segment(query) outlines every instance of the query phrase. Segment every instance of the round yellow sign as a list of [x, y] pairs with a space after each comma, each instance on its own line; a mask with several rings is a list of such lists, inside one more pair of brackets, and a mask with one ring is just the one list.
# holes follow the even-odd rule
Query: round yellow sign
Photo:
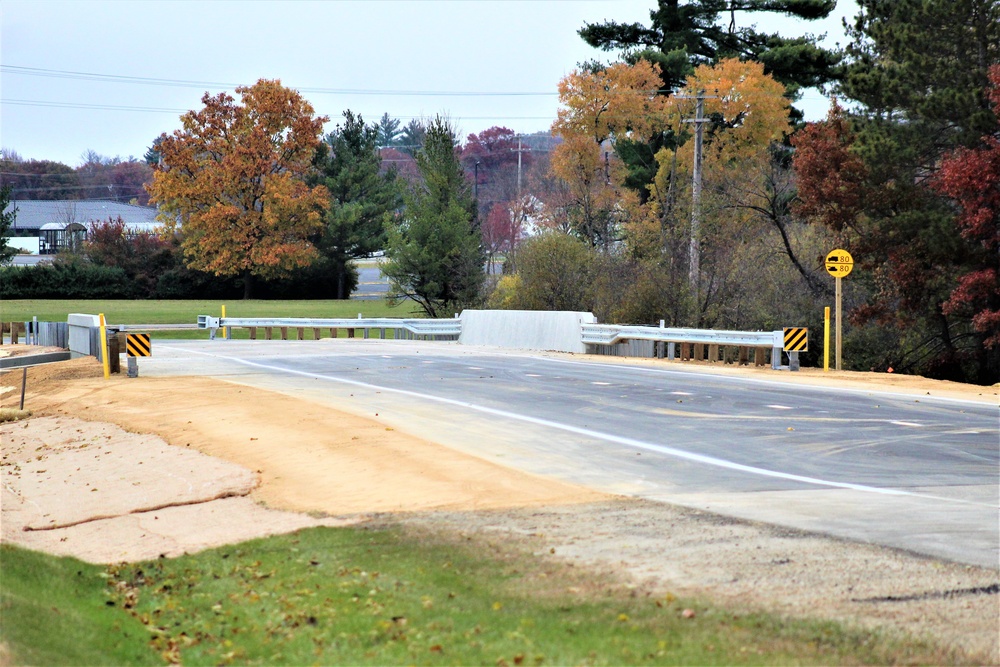
[[835, 249], [826, 256], [825, 265], [828, 272], [833, 276], [837, 278], [843, 278], [850, 274], [852, 270], [854, 261], [850, 253], [842, 249]]

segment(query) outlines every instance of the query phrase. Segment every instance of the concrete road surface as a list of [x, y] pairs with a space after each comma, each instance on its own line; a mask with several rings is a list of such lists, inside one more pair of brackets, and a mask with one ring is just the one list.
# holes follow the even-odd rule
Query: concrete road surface
[[157, 356], [141, 361], [143, 375], [205, 375], [286, 393], [374, 419], [448, 446], [527, 471], [585, 485], [611, 493], [647, 498], [906, 550], [965, 563], [996, 567], [1000, 558], [1000, 431], [1000, 410], [996, 405], [889, 393], [806, 386], [775, 381], [708, 374], [673, 364], [642, 367], [554, 355], [511, 352], [446, 343], [347, 340], [343, 341], [158, 341]]

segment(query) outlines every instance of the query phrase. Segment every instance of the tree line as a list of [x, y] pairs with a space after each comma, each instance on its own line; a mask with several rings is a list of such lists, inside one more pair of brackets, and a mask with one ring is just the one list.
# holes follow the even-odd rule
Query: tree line
[[84, 200], [103, 199], [146, 206], [150, 197], [143, 186], [151, 181], [153, 166], [144, 159], [104, 156], [90, 149], [83, 155], [81, 164], [75, 168], [58, 161], [27, 159], [10, 149], [0, 150], [0, 184], [10, 188], [9, 197], [14, 200]]
[[[832, 0], [658, 0], [648, 24], [592, 23], [579, 31], [586, 42], [614, 55], [612, 61], [582, 63], [559, 83], [560, 110], [550, 137], [521, 137], [499, 126], [460, 141], [446, 118], [402, 124], [387, 114], [371, 124], [348, 110], [332, 134], [321, 134], [325, 121], [298, 93], [268, 80], [202, 100], [203, 107], [182, 116], [183, 129], [159, 137], [152, 148], [156, 164], [147, 192], [159, 206], [185, 270], [240, 284], [246, 297], [260, 286], [313, 273], [333, 296], [349, 295], [355, 259], [384, 249], [392, 299], [415, 301], [430, 315], [447, 315], [467, 306], [591, 310], [604, 321], [741, 329], [771, 329], [795, 325], [822, 331], [822, 307], [831, 303], [833, 279], [824, 271], [823, 257], [837, 246], [851, 251], [858, 265], [844, 286], [850, 321], [844, 349], [848, 367], [987, 383], [1000, 381], [1000, 220], [1000, 148], [1000, 4], [993, 0], [861, 0], [844, 49], [823, 49], [812, 36], [778, 37], [752, 27], [756, 12], [778, 12], [807, 22], [830, 15]], [[795, 106], [804, 89], [820, 86], [839, 98], [826, 121], [806, 124]]]

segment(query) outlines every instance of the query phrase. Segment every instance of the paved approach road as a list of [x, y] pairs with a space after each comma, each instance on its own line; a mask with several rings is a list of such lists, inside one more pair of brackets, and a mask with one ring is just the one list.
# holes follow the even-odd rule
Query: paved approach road
[[1000, 558], [1000, 408], [989, 404], [869, 391], [835, 389], [697, 372], [666, 364], [654, 368], [556, 355], [517, 353], [443, 343], [343, 340], [339, 341], [189, 341], [157, 344], [156, 356], [141, 361], [143, 375], [207, 375], [295, 395], [378, 420], [442, 444], [533, 473], [552, 476], [608, 492], [670, 502], [729, 515], [890, 546], [965, 563], [996, 567]]

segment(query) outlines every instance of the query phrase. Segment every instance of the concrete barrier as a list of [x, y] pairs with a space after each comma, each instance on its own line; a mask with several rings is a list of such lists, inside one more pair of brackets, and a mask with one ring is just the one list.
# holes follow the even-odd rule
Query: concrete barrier
[[[69, 326], [69, 347], [72, 359], [82, 356], [95, 356], [100, 357], [99, 345], [95, 345], [93, 331], [100, 328], [100, 319], [98, 315], [73, 313], [68, 315], [67, 321]], [[99, 332], [96, 337], [99, 344]]]
[[596, 318], [592, 313], [565, 311], [552, 312], [544, 311], [494, 310], [464, 310], [460, 316], [462, 327], [459, 343], [466, 345], [478, 345], [530, 350], [584, 353], [587, 349], [581, 339], [581, 323], [596, 323]]

